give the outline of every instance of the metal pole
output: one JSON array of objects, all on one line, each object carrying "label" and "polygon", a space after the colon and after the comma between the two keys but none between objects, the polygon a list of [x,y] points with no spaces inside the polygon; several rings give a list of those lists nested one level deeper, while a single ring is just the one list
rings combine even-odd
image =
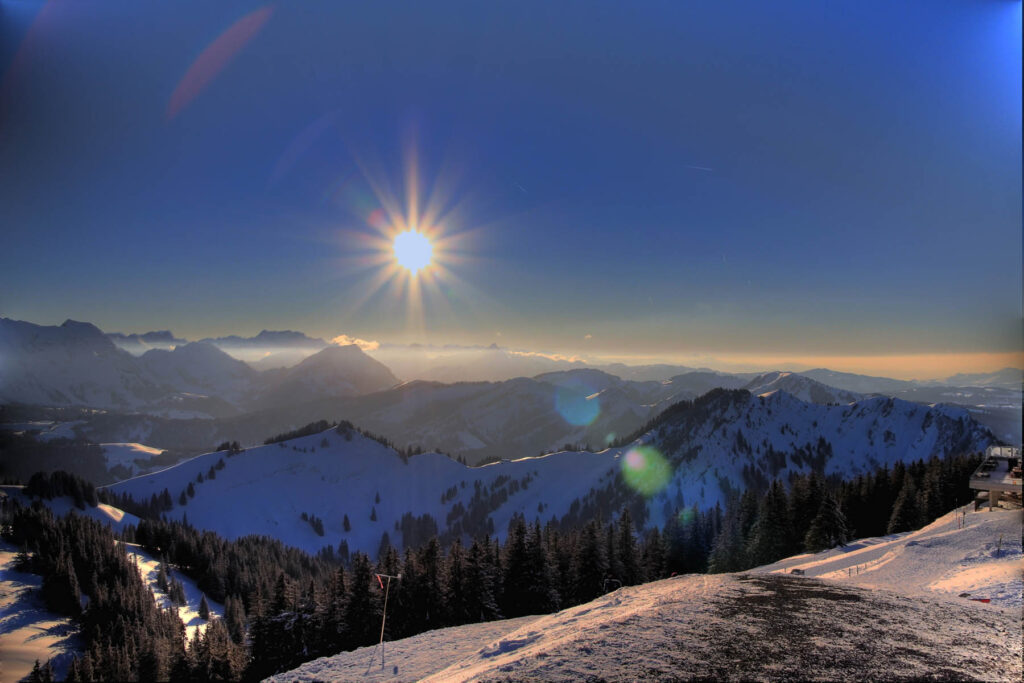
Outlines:
[{"label": "metal pole", "polygon": [[385,599],[382,617],[382,625],[380,637],[380,643],[382,659],[381,667],[383,671],[385,661],[383,638],[385,627],[386,617],[386,613],[391,577],[388,575],[385,593]]}]

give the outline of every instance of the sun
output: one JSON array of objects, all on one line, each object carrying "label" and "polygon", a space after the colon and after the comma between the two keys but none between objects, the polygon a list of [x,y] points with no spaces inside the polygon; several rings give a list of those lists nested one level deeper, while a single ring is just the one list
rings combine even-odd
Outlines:
[{"label": "sun", "polygon": [[434,247],[426,236],[417,231],[408,230],[397,235],[394,240],[393,247],[395,258],[399,265],[409,270],[414,275],[421,269],[430,265]]}]

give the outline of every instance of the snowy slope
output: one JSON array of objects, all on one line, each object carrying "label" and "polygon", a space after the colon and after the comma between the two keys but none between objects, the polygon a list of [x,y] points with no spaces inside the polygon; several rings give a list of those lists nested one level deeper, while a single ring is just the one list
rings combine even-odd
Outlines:
[{"label": "snowy slope", "polygon": [[[563,452],[470,469],[436,452],[416,456],[405,462],[392,450],[357,434],[346,436],[331,431],[279,444],[252,448],[229,459],[219,452],[196,457],[163,471],[114,484],[110,489],[144,501],[166,489],[174,501],[193,482],[196,497],[166,513],[233,538],[249,534],[265,534],[310,551],[345,540],[351,549],[375,553],[385,531],[397,547],[402,539],[395,527],[405,513],[432,515],[440,530],[476,535],[486,531],[502,537],[513,514],[542,519],[559,518],[592,498],[594,492],[612,486],[612,513],[631,496],[618,473],[629,464],[663,462],[662,475],[648,494],[648,525],[664,526],[666,517],[683,504],[709,507],[724,500],[729,491],[814,468],[848,477],[891,463],[985,447],[991,438],[962,411],[931,408],[893,400],[871,399],[847,406],[809,404],[780,392],[761,398],[738,391],[715,393],[668,411],[656,427],[631,445],[599,452]],[[321,538],[301,517],[303,512],[322,518],[326,534]],[[347,514],[352,530],[345,533],[342,522]]]},{"label": "snowy slope", "polygon": [[743,388],[755,395],[760,395],[778,391],[783,391],[804,401],[821,404],[836,403],[850,403],[865,398],[861,394],[831,387],[805,376],[796,373],[775,371],[757,377],[752,380]]},{"label": "snowy slope", "polygon": [[[60,516],[66,515],[72,511],[76,514],[94,519],[110,526],[116,531],[124,530],[128,525],[137,525],[139,521],[137,517],[118,508],[102,503],[94,507],[86,505],[84,510],[76,507],[71,497],[58,497],[42,501],[55,515]],[[0,500],[9,497],[28,507],[34,500],[41,500],[25,495],[23,491],[24,487],[19,485],[0,485]]]},{"label": "snowy slope", "polygon": [[262,373],[256,395],[245,404],[249,410],[267,409],[322,398],[355,396],[385,390],[399,383],[397,379],[386,366],[367,355],[356,345],[329,346],[311,355],[292,367],[268,370]]},{"label": "snowy slope", "polygon": [[[169,578],[179,581],[183,586],[186,598],[186,605],[176,605],[176,611],[185,626],[187,638],[191,641],[197,630],[204,633],[209,620],[202,619],[199,614],[203,592],[199,590],[194,581],[172,567],[167,573]],[[174,606],[169,597],[158,585],[159,560],[136,544],[128,543],[119,543],[124,549],[128,557],[138,569],[142,578],[150,588],[159,607],[165,609]],[[224,606],[207,598],[211,618],[223,618]]]},{"label": "snowy slope", "polygon": [[112,471],[116,468],[122,468],[117,471],[128,473],[121,478],[135,476],[152,468],[146,465],[148,460],[160,455],[165,451],[136,443],[109,443],[107,444],[100,444],[108,470]]},{"label": "snowy slope", "polygon": [[[848,579],[840,557],[802,556],[740,574],[688,575],[619,590],[585,604],[550,615],[437,630],[385,644],[385,667],[380,667],[380,652],[371,647],[316,660],[271,679],[279,681],[341,680],[452,681],[505,680],[661,680],[681,678],[878,680],[899,677],[1020,681],[1021,675],[1021,565],[1019,535],[1021,516],[1019,512],[968,513],[966,527],[960,528],[954,513],[919,531],[896,538],[855,542],[846,559],[885,544],[872,569]],[[971,577],[973,595],[995,595],[1007,564],[1013,562],[1015,602],[982,604],[958,597],[949,577]],[[999,535],[1013,529],[1016,545],[1000,558],[988,551]],[[798,565],[808,572],[805,578],[782,573]],[[820,568],[824,580],[807,577]]]},{"label": "snowy slope", "polygon": [[[513,512],[529,511],[533,516],[542,502],[545,516],[565,514],[571,501],[614,475],[618,453],[567,453],[470,469],[438,453],[423,454],[403,462],[393,450],[355,433],[350,441],[334,431],[251,449],[228,459],[221,453],[204,454],[162,471],[111,485],[110,490],[146,500],[167,488],[176,502],[180,492],[193,482],[196,494],[184,507],[176,504],[167,517],[188,519],[195,527],[214,530],[230,539],[251,534],[268,535],[311,552],[345,539],[351,550],[360,549],[375,554],[385,531],[397,546],[402,538],[395,525],[406,512],[432,515],[442,526],[449,511],[458,503],[468,504],[477,486],[510,489],[512,480],[527,485],[509,496],[509,502],[493,513],[494,529],[502,535]],[[321,538],[301,516],[304,511],[323,519],[326,534]],[[457,497],[443,502],[442,496],[449,487],[457,487]],[[209,479],[210,469],[223,459],[225,466]],[[345,532],[342,520],[348,515],[352,531]]]},{"label": "snowy slope", "polygon": [[1022,512],[1018,510],[973,510],[973,504],[944,515],[918,531],[877,538],[861,539],[843,547],[816,554],[796,556],[761,568],[757,571],[787,573],[799,568],[806,576],[824,578],[854,585],[898,591],[911,595],[942,595],[956,599],[963,592],[973,598],[990,599],[992,603],[1021,610],[1024,587],[1024,558],[1021,546]]},{"label": "snowy slope", "polygon": [[16,402],[51,405],[77,405],[104,408],[131,409],[157,397],[162,393],[155,380],[139,365],[131,354],[116,347],[112,341],[92,324],[69,320],[58,326],[41,326],[0,317],[0,403]]},{"label": "snowy slope", "polygon": [[151,375],[169,389],[169,393],[181,392],[205,395],[214,395],[236,404],[241,402],[259,376],[258,372],[243,362],[235,359],[213,345],[204,343],[189,343],[170,350],[154,349],[142,355],[139,362]]},{"label": "snowy slope", "polygon": [[43,579],[37,575],[16,571],[15,564],[18,549],[0,540],[0,681],[17,681],[30,674],[36,661],[45,662],[51,658],[59,681],[65,676],[72,657],[80,653],[81,645],[77,627],[70,618],[50,612],[46,608],[39,593]]}]

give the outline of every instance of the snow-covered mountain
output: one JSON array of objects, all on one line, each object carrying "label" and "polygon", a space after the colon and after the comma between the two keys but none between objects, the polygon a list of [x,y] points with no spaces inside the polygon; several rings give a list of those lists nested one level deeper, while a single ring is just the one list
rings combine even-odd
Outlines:
[{"label": "snow-covered mountain", "polygon": [[382,344],[377,348],[369,351],[370,355],[384,363],[405,381],[419,380],[451,383],[460,382],[501,381],[521,377],[531,377],[541,373],[575,369],[588,367],[584,361],[504,348],[494,344],[487,346],[462,346],[450,345],[440,346],[413,344],[409,345]]},{"label": "snow-covered mountain", "polygon": [[153,349],[171,350],[180,345],[187,344],[187,340],[175,337],[171,331],[165,330],[142,333],[107,333],[108,337],[119,347],[135,355],[141,355],[147,351]]},{"label": "snow-covered mountain", "polygon": [[[760,680],[930,679],[938,677],[1016,681],[1021,679],[1021,511],[973,512],[968,509],[950,512],[919,531],[853,542],[845,547],[810,555],[801,555],[740,574],[686,575],[617,590],[590,602],[551,614],[440,629],[386,643],[386,666],[366,666],[381,655],[372,646],[321,658],[269,679],[273,681],[373,680],[410,681],[551,680],[674,680],[678,678]],[[787,573],[794,567],[805,571],[802,577]]]},{"label": "snow-covered mountain", "polygon": [[942,384],[957,386],[982,387],[994,387],[1020,390],[1024,379],[1024,369],[1008,367],[991,373],[962,373],[951,376],[945,379]]},{"label": "snow-covered mountain", "polygon": [[322,339],[309,337],[303,333],[289,330],[277,331],[264,330],[253,337],[243,337],[235,335],[213,338],[207,338],[200,340],[223,349],[256,349],[260,350],[273,349],[303,349],[314,351],[327,347],[328,343]]},{"label": "snow-covered mountain", "polygon": [[[843,406],[811,404],[779,391],[761,398],[744,391],[718,391],[666,410],[646,432],[629,445],[600,452],[565,452],[472,468],[433,452],[403,460],[391,449],[350,430],[334,430],[281,443],[252,448],[232,458],[221,452],[202,455],[160,472],[111,485],[110,490],[145,501],[167,489],[173,501],[193,482],[196,496],[166,513],[233,538],[249,534],[266,534],[311,551],[345,540],[349,547],[375,553],[385,532],[400,544],[403,515],[431,515],[441,533],[492,533],[501,537],[514,513],[545,519],[584,514],[611,513],[640,492],[646,495],[647,524],[661,526],[675,509],[684,505],[714,506],[732,492],[811,469],[849,477],[890,463],[985,448],[992,436],[960,409],[928,407],[892,399],[874,398]],[[322,518],[326,535],[318,536],[302,512]]]},{"label": "snow-covered mountain", "polygon": [[256,410],[265,409],[325,398],[346,397],[371,393],[384,390],[397,385],[399,381],[386,366],[368,356],[356,345],[328,346],[308,357],[293,367],[266,370],[261,377],[261,387],[258,393],[247,405],[248,409]]},{"label": "snow-covered mountain", "polygon": [[804,401],[821,404],[836,403],[849,403],[865,398],[861,394],[831,387],[808,377],[796,373],[775,371],[758,376],[743,387],[752,394],[759,395],[770,393],[776,391],[783,391]]},{"label": "snow-covered mountain", "polygon": [[120,349],[102,332],[92,324],[68,320],[59,326],[42,326],[0,317],[0,403],[30,403],[48,405],[77,405],[103,408],[132,409],[158,398],[164,393],[156,379],[129,353]]},{"label": "snow-covered mountain", "polygon": [[178,346],[171,350],[153,349],[140,356],[140,364],[158,381],[172,392],[178,392],[218,397],[236,405],[244,404],[253,387],[259,380],[259,373],[243,362],[235,359],[212,344],[194,342]]},{"label": "snow-covered mountain", "polygon": [[[388,369],[355,346],[327,346],[296,366],[260,372],[213,344],[201,342],[177,344],[170,348],[152,348],[137,356],[119,347],[114,339],[91,324],[68,320],[60,326],[44,326],[2,318],[0,322],[0,404],[15,403],[49,406],[78,406],[126,412],[137,412],[182,419],[220,417],[330,397],[347,396],[383,390],[399,382]],[[323,344],[298,333],[262,333],[263,341]],[[171,333],[149,333],[138,338],[163,339]]]},{"label": "snow-covered mountain", "polygon": [[892,395],[897,392],[917,386],[915,382],[835,371],[823,368],[819,368],[797,373],[826,385],[860,394],[871,394]]}]

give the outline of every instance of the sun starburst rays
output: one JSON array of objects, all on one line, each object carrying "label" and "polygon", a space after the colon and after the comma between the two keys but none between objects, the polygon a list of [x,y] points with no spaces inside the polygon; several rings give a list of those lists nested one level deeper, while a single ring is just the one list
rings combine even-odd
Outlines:
[{"label": "sun starburst rays", "polygon": [[401,199],[386,173],[371,173],[364,160],[356,160],[375,201],[371,210],[359,212],[365,224],[357,229],[348,229],[335,233],[345,255],[338,258],[339,270],[347,273],[348,284],[344,299],[344,317],[356,316],[369,309],[379,316],[390,310],[403,317],[406,337],[420,339],[428,330],[460,319],[467,322],[478,317],[478,312],[486,308],[485,297],[469,282],[455,274],[455,269],[479,259],[470,247],[479,229],[468,224],[468,213],[458,197],[457,185],[445,172],[434,181],[425,193],[415,150],[407,150]]}]

